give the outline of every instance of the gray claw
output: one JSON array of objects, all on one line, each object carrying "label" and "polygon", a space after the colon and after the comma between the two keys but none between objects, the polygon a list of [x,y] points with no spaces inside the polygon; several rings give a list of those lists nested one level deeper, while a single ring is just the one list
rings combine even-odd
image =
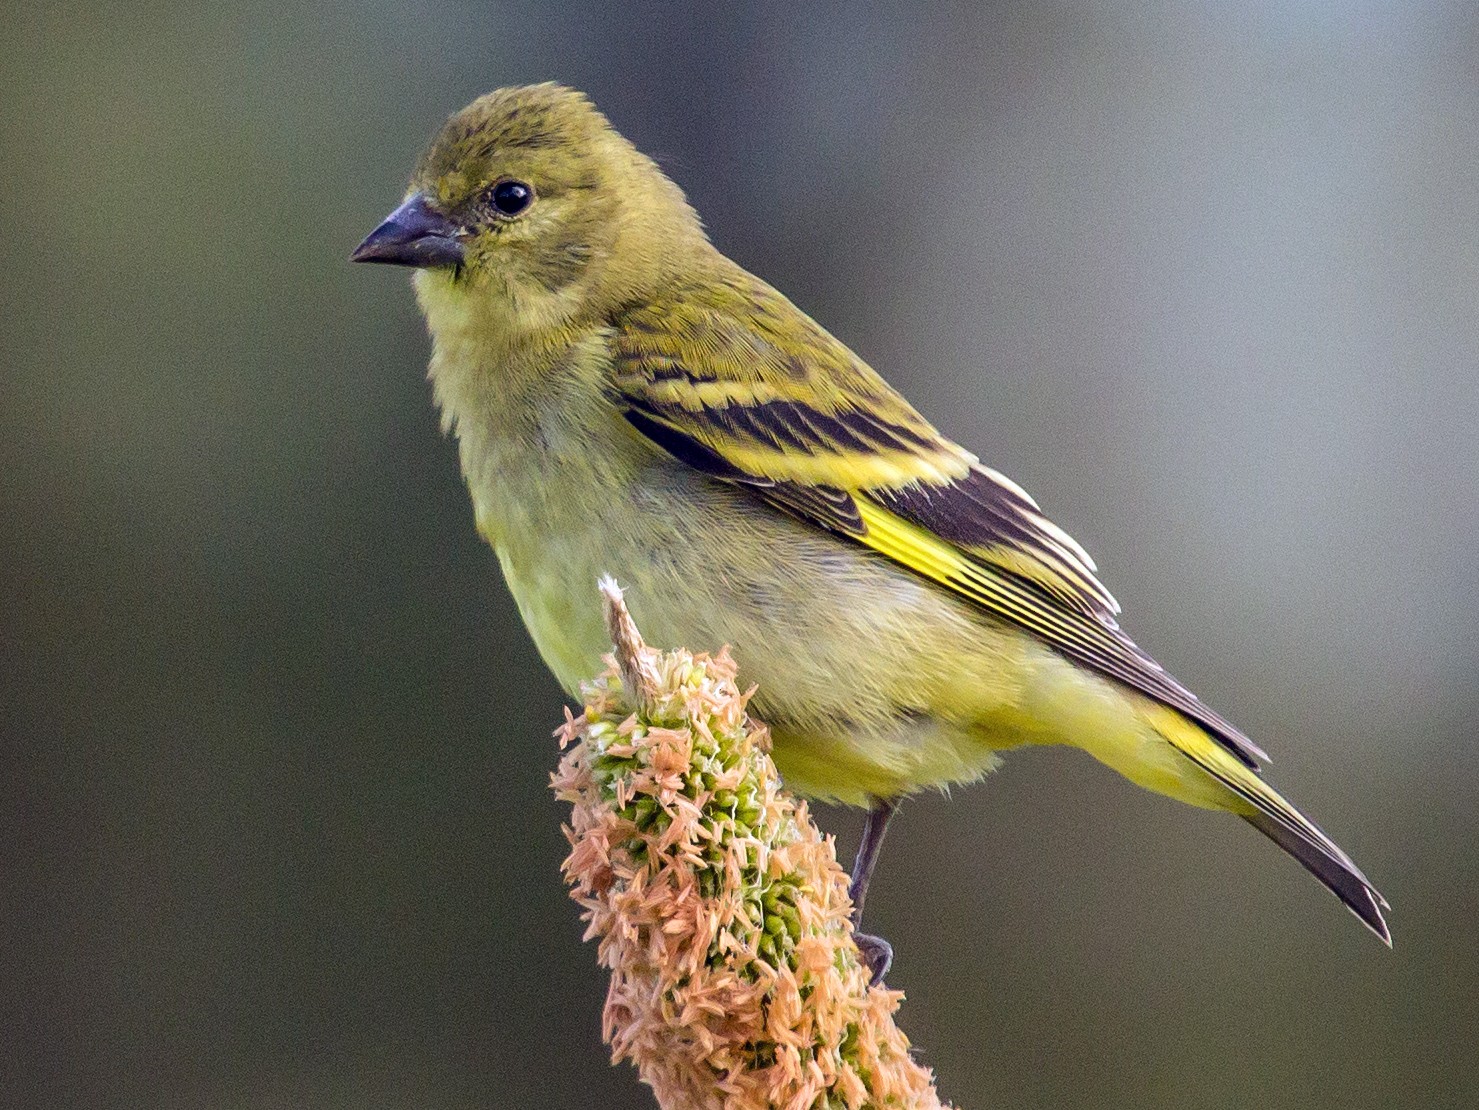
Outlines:
[{"label": "gray claw", "polygon": [[880,984],[891,965],[893,957],[893,950],[889,942],[878,936],[859,933],[853,936],[861,957],[871,973],[870,986],[875,986]]}]

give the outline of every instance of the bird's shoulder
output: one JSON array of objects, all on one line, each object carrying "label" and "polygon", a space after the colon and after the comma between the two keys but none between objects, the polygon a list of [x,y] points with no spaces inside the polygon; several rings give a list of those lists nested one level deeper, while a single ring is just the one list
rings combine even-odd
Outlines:
[{"label": "bird's shoulder", "polygon": [[861,488],[923,480],[937,482],[966,475],[976,459],[966,450],[945,438],[868,364],[772,286],[736,266],[726,266],[663,292],[663,296],[626,307],[612,318],[613,390],[643,418],[677,428],[755,478]]}]

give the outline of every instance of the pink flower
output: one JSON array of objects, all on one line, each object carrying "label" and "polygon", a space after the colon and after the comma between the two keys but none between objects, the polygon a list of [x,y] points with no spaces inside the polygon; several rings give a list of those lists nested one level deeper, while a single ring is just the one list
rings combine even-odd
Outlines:
[{"label": "pink flower", "polygon": [[731,657],[658,652],[643,645],[614,585],[603,583],[616,652],[608,672],[585,690],[585,711],[557,731],[565,752],[551,786],[572,808],[564,873],[611,977],[602,1029],[616,1062],[630,1059],[664,1110],[854,1110],[889,1107],[941,1110],[930,1072],[910,1058],[908,1040],[893,1022],[903,994],[870,985],[853,940],[846,877],[836,860],[833,842],[819,834],[804,805],[784,793],[770,757],[765,727],[747,716]]}]

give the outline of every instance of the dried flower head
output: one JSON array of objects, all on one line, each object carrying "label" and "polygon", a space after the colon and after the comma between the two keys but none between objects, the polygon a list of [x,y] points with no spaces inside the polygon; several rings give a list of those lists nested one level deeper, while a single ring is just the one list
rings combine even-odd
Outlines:
[{"label": "dried flower head", "polygon": [[852,938],[847,883],[830,839],[820,836],[805,807],[781,789],[763,726],[748,718],[730,657],[657,652],[642,644],[613,583],[603,583],[616,654],[607,673],[585,689],[585,711],[558,730],[566,753],[552,782],[557,795],[573,805],[564,871],[611,975],[603,1028],[615,1061],[632,1060],[664,1110],[811,1110],[941,1107],[928,1071],[910,1058],[908,1042],[892,1020],[903,994],[872,986]]}]

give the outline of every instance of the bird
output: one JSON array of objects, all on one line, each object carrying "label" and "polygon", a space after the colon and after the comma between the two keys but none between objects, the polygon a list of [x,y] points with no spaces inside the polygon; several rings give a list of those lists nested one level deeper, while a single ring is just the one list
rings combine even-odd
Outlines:
[{"label": "bird", "polygon": [[[352,252],[352,261],[407,266],[433,344],[428,373],[445,432],[454,436],[478,531],[494,549],[509,591],[543,661],[573,697],[610,647],[593,586],[614,576],[647,639],[676,647],[728,643],[758,688],[750,708],[771,730],[775,763],[790,790],[868,811],[849,887],[857,926],[890,817],[907,795],[982,779],[1011,748],[1049,744],[1078,747],[1140,787],[1204,809],[1236,814],[1296,859],[1390,947],[1385,900],[1346,853],[1263,778],[1264,751],[1131,641],[1091,556],[1018,485],[942,434],[866,362],[773,287],[718,251],[680,187],[577,90],[550,83],[497,89],[450,116],[416,166],[403,200]],[[859,949],[877,981],[891,964],[891,945],[859,928]]]}]

